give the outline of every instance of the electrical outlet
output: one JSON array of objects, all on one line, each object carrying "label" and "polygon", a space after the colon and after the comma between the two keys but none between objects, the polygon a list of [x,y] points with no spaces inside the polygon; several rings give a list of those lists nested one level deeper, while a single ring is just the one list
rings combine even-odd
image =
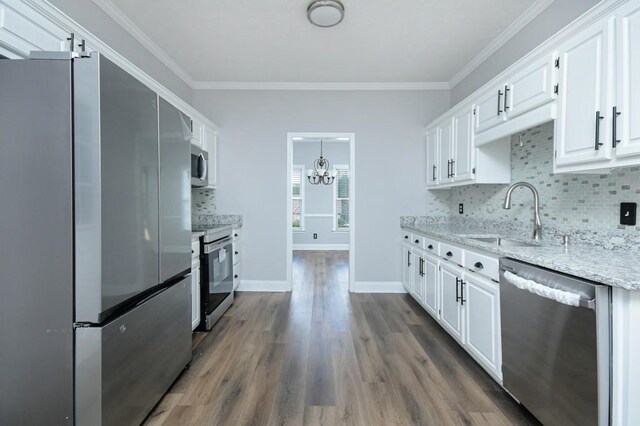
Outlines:
[{"label": "electrical outlet", "polygon": [[318,234],[316,233],[313,234],[313,238],[315,241],[318,237]]},{"label": "electrical outlet", "polygon": [[459,203],[459,214],[463,214],[464,212],[463,203]]},{"label": "electrical outlet", "polygon": [[636,226],[636,221],[637,203],[628,202],[624,202],[620,204],[620,224],[625,225]]}]

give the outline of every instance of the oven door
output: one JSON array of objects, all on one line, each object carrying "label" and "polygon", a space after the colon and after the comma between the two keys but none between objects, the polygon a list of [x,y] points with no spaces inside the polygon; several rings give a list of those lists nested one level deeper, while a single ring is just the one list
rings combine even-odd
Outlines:
[{"label": "oven door", "polygon": [[204,245],[204,255],[202,297],[203,314],[202,316],[203,322],[206,322],[206,317],[211,315],[233,292],[233,254],[231,238],[227,238],[221,242],[215,242]]},{"label": "oven door", "polygon": [[208,184],[208,153],[192,145],[191,148],[191,185],[194,187],[206,187]]}]

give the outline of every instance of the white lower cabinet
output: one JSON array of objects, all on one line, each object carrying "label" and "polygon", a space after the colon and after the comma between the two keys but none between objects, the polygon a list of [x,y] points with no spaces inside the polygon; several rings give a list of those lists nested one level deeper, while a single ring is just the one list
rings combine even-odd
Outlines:
[{"label": "white lower cabinet", "polygon": [[436,319],[440,318],[439,311],[439,285],[438,262],[437,258],[427,255],[424,259],[424,286],[423,305],[428,312]]},{"label": "white lower cabinet", "polygon": [[198,259],[192,259],[192,265],[191,288],[192,302],[191,306],[192,312],[192,330],[194,330],[198,327],[201,318],[200,311],[201,294],[200,291],[200,263]]},{"label": "white lower cabinet", "polygon": [[464,343],[468,351],[486,368],[501,380],[502,376],[501,367],[501,341],[499,284],[468,272],[465,276],[463,287],[463,295],[465,302],[465,332]]},{"label": "white lower cabinet", "polygon": [[410,246],[403,244],[402,248],[403,252],[403,262],[402,277],[403,285],[406,291],[411,294],[412,292],[412,283],[413,279],[412,264],[412,249]]},{"label": "white lower cabinet", "polygon": [[457,340],[463,342],[463,305],[460,290],[463,273],[461,269],[443,262],[440,266],[441,300],[440,301],[441,310],[440,315],[441,325]]},{"label": "white lower cabinet", "polygon": [[[442,248],[440,257],[434,252],[429,252],[402,243],[403,263],[403,284],[405,288],[444,329],[493,377],[501,384],[502,378],[501,327],[500,316],[500,289],[497,280],[499,276],[498,256],[486,252],[455,246],[449,243],[428,238],[428,245],[437,245]],[[409,234],[411,240],[422,237],[416,234]]]}]

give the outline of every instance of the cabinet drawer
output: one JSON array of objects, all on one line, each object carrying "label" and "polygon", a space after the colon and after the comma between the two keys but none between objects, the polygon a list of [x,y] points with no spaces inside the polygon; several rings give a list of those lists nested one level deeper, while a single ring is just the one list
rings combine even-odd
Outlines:
[{"label": "cabinet drawer", "polygon": [[464,257],[465,264],[464,266],[470,270],[475,272],[495,281],[499,281],[499,262],[497,258],[495,258],[475,252],[467,250]]},{"label": "cabinet drawer", "polygon": [[451,245],[444,243],[440,243],[440,253],[443,258],[452,262],[459,265],[463,265],[463,251],[461,248]]},{"label": "cabinet drawer", "polygon": [[411,234],[411,246],[419,248],[424,248],[424,243],[425,237],[422,236],[414,233],[415,234]]},{"label": "cabinet drawer", "polygon": [[440,254],[440,243],[437,241],[425,237],[424,240],[424,248],[427,253],[430,253],[436,255],[436,256]]},{"label": "cabinet drawer", "polygon": [[197,241],[192,241],[192,258],[199,258],[200,252],[200,244],[199,240],[195,240]]}]

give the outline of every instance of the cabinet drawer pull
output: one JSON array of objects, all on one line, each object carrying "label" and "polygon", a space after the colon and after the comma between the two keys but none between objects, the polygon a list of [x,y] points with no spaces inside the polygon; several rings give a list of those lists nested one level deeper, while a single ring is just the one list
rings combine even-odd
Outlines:
[{"label": "cabinet drawer pull", "polygon": [[240,278],[239,277],[236,273],[234,276],[234,279]]},{"label": "cabinet drawer pull", "polygon": [[417,239],[414,241],[417,245],[419,243],[419,239]]},{"label": "cabinet drawer pull", "polygon": [[453,256],[453,253],[450,251],[449,250],[446,254],[446,256],[451,257]]},{"label": "cabinet drawer pull", "polygon": [[235,251],[234,253],[235,255],[239,255],[239,251]]},{"label": "cabinet drawer pull", "polygon": [[596,111],[595,134],[595,150],[599,150],[603,143],[600,143],[600,121],[604,119],[604,116],[601,115],[600,111]]},{"label": "cabinet drawer pull", "polygon": [[427,248],[431,250],[433,250],[433,245],[430,244]]},{"label": "cabinet drawer pull", "polygon": [[409,238],[407,234],[406,236],[405,234],[404,239],[408,239]]},{"label": "cabinet drawer pull", "polygon": [[474,265],[475,268],[479,269],[483,269],[484,266],[483,265],[481,262],[476,262]]}]

